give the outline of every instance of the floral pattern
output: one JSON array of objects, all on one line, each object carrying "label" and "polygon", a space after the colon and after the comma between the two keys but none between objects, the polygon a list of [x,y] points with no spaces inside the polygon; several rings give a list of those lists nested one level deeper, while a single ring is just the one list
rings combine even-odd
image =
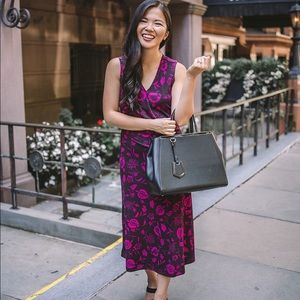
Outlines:
[{"label": "floral pattern", "polygon": [[[148,180],[146,174],[146,156],[152,140],[158,133],[151,131],[138,131],[122,130],[121,135],[120,158],[120,171],[122,191],[122,209],[123,245],[121,254],[126,260],[126,268],[128,272],[143,269],[149,269],[166,276],[173,277],[185,274],[185,265],[191,263],[195,260],[192,200],[190,193],[167,196],[157,196],[151,195]],[[153,83],[147,91],[142,85],[138,97],[139,109],[132,112],[126,103],[120,102],[120,111],[129,115],[146,118],[158,118],[171,117],[171,91],[174,80],[176,61],[163,55]],[[124,70],[126,59],[123,55],[120,59],[122,77]],[[121,87],[120,92],[120,101],[124,94]],[[175,131],[180,132],[178,126]]]}]

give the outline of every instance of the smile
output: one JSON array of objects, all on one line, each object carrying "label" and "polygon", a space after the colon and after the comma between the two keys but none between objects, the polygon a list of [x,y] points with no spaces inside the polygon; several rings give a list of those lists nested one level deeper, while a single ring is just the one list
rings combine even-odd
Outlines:
[{"label": "smile", "polygon": [[147,41],[150,41],[154,39],[156,37],[150,34],[142,34],[143,39]]}]

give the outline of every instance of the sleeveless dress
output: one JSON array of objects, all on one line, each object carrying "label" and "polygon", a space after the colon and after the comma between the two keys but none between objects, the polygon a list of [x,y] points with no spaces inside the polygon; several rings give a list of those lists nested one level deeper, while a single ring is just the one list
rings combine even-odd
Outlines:
[{"label": "sleeveless dress", "polygon": [[[160,134],[153,131],[139,131],[121,130],[120,157],[119,156],[122,197],[122,219],[123,241],[121,256],[126,259],[126,270],[130,272],[143,269],[149,269],[166,276],[173,277],[185,274],[185,265],[195,261],[193,215],[191,193],[162,196],[151,195],[146,172],[146,156],[152,139]],[[154,80],[148,91],[142,85],[138,97],[139,109],[132,112],[126,102],[121,102],[123,91],[121,85],[120,92],[120,102],[119,106],[120,112],[136,117],[145,118],[169,118],[171,114],[171,91],[174,81],[176,61],[163,55]],[[121,68],[120,79],[122,79],[126,62],[126,56],[119,57]],[[175,132],[180,132],[178,126]]]}]

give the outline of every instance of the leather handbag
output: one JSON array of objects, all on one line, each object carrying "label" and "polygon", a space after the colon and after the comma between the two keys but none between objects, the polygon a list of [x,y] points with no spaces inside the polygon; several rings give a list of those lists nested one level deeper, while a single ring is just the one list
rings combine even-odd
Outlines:
[{"label": "leather handbag", "polygon": [[[197,128],[194,116],[189,120],[189,133],[183,134],[176,134],[172,137],[160,136],[153,139],[147,154],[147,176],[149,180],[151,193],[155,195],[163,195],[185,193],[214,188],[220,187],[228,185],[228,181],[225,168],[223,157],[212,132],[208,131],[197,132]],[[174,111],[171,116],[174,120]]]}]

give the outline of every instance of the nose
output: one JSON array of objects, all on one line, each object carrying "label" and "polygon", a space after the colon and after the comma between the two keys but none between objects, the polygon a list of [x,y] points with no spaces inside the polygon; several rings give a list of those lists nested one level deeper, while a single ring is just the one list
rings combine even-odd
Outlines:
[{"label": "nose", "polygon": [[147,30],[152,31],[153,29],[153,25],[150,21],[149,24],[148,22],[145,28]]}]

